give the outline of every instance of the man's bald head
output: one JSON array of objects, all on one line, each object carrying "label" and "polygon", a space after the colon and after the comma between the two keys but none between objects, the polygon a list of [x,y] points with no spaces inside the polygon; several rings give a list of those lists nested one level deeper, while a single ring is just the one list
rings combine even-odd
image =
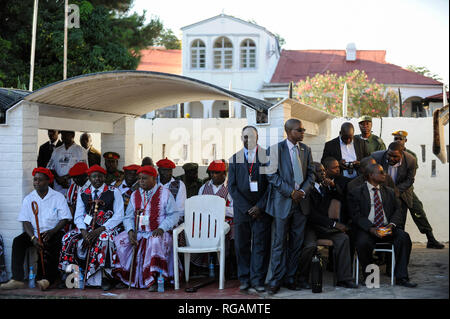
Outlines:
[{"label": "man's bald head", "polygon": [[351,122],[346,122],[341,125],[340,134],[342,142],[346,144],[350,144],[353,140],[354,134],[354,127]]},{"label": "man's bald head", "polygon": [[373,158],[369,156],[362,159],[361,158],[360,165],[360,170],[362,174],[365,174],[365,170],[366,171],[368,166],[377,164],[374,158]]},{"label": "man's bald head", "polygon": [[302,122],[301,121],[297,119],[290,119],[285,122],[285,126],[284,126],[286,133],[287,133],[293,129],[298,125]]}]

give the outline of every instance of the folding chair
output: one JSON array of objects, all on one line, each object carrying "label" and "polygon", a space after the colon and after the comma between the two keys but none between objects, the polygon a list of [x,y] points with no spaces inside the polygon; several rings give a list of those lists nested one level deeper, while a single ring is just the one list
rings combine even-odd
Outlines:
[{"label": "folding chair", "polygon": [[[395,285],[394,284],[394,277],[395,261],[395,257],[394,244],[392,243],[376,243],[376,247],[373,252],[387,252],[391,253],[392,256],[391,261],[392,259],[391,266],[391,286]],[[359,261],[356,250],[355,253],[355,260],[353,270],[353,275],[356,279],[356,283],[358,286],[359,280]],[[387,248],[389,246],[392,248]],[[364,268],[363,271],[365,271]]]}]

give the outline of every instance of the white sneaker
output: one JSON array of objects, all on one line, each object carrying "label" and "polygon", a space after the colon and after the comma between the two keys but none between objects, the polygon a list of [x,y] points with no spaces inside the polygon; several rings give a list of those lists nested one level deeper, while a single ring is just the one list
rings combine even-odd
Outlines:
[{"label": "white sneaker", "polygon": [[5,283],[0,285],[0,289],[5,290],[21,289],[25,288],[25,283],[21,281],[17,281],[17,280],[12,279]]}]

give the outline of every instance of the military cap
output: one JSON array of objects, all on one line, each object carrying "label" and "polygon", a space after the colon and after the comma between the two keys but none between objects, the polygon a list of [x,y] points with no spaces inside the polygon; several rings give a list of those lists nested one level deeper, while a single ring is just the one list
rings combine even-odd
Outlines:
[{"label": "military cap", "polygon": [[198,169],[198,165],[197,163],[189,162],[191,163],[186,163],[182,166],[183,170],[187,171],[192,170],[196,170]]},{"label": "military cap", "polygon": [[113,159],[117,160],[120,159],[120,155],[118,153],[114,152],[105,152],[103,155],[104,158],[110,160],[115,160]]},{"label": "military cap", "polygon": [[372,122],[372,117],[367,115],[363,115],[365,116],[361,116],[358,121],[358,123],[366,121]]},{"label": "military cap", "polygon": [[405,137],[409,134],[407,132],[402,130],[397,130],[399,131],[395,131],[391,134],[394,136],[400,136]]}]

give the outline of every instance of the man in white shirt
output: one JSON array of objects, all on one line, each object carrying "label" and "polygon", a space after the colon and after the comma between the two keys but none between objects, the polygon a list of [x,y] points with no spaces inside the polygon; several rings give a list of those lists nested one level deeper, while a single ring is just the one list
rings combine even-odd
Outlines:
[{"label": "man in white shirt", "polygon": [[[112,187],[105,184],[106,170],[97,165],[94,165],[87,170],[91,184],[84,192],[78,194],[74,221],[77,229],[66,234],[63,238],[63,246],[60,259],[59,268],[63,272],[70,263],[76,264],[84,269],[86,284],[92,286],[101,286],[103,290],[110,290],[114,285],[112,270],[119,261],[118,260],[114,243],[114,237],[124,228],[120,227],[124,217],[124,209],[123,200],[120,191]],[[88,254],[89,262],[86,270],[86,253]]]},{"label": "man in white shirt", "polygon": [[132,193],[139,188],[138,178],[137,175],[137,171],[139,170],[140,166],[135,164],[131,164],[133,165],[123,166],[124,176],[124,178],[122,182],[118,187],[118,188],[122,195],[124,203],[124,211],[126,211],[130,198]]},{"label": "man in white shirt", "polygon": [[54,189],[65,196],[70,185],[70,179],[69,170],[78,162],[88,163],[87,152],[84,148],[74,143],[75,131],[61,131],[61,135],[63,144],[55,149],[46,168],[51,170],[55,178]]},{"label": "man in white shirt", "polygon": [[[45,290],[58,279],[58,271],[57,269],[59,254],[61,247],[62,230],[66,223],[73,219],[66,201],[63,195],[53,190],[49,186],[53,180],[53,176],[49,169],[39,167],[33,170],[33,186],[36,189],[24,198],[21,210],[18,217],[18,221],[22,222],[25,232],[14,239],[12,250],[12,279],[8,282],[0,286],[0,289],[16,289],[25,287],[24,281],[24,261],[27,248],[35,246],[38,250],[43,249],[45,277],[42,268],[41,258],[38,262],[36,280],[37,285],[41,290]],[[31,206],[34,201],[37,205],[37,216],[40,234],[38,235],[35,212]],[[39,241],[39,235],[41,236],[42,244]]]}]

